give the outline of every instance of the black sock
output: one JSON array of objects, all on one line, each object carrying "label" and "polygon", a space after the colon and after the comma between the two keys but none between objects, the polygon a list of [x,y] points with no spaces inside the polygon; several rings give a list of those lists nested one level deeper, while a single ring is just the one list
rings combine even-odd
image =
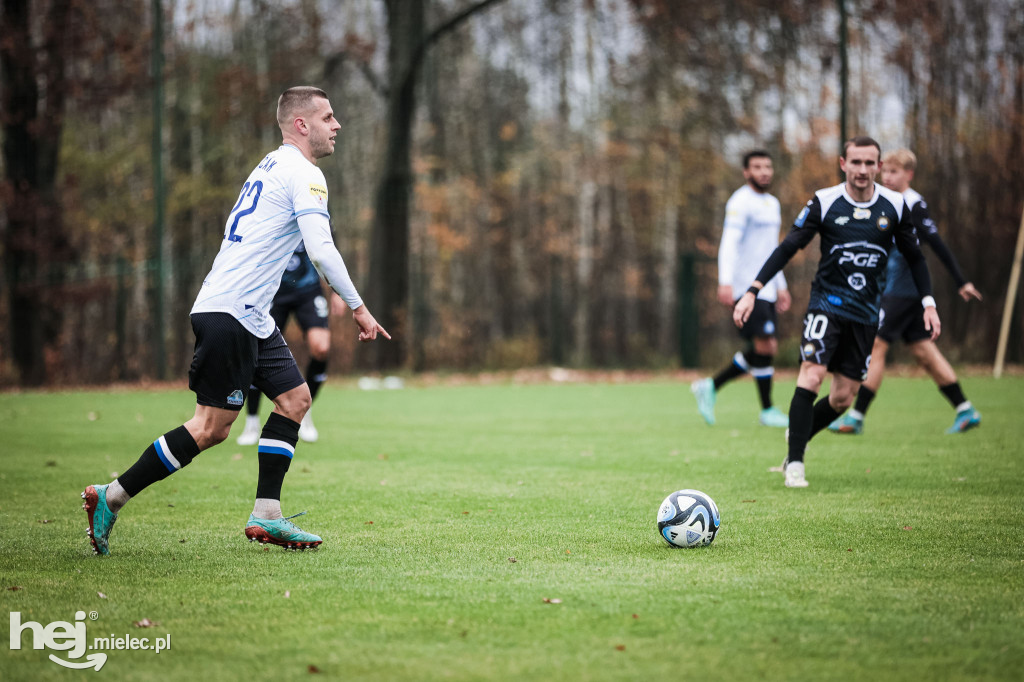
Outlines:
[{"label": "black sock", "polygon": [[818,394],[797,386],[790,406],[789,417],[790,422],[788,444],[788,460],[802,462],[807,443],[810,438],[814,415],[814,400]]},{"label": "black sock", "polygon": [[150,485],[165,478],[181,468],[188,465],[200,451],[194,439],[183,425],[161,436],[149,446],[134,464],[117,479],[122,487],[129,496],[133,497]]},{"label": "black sock", "polygon": [[952,405],[955,408],[967,401],[967,400],[963,393],[958,381],[948,385],[939,387],[943,394]]},{"label": "black sock", "polygon": [[865,416],[871,403],[876,396],[876,392],[862,384],[859,389],[854,406],[854,409]]},{"label": "black sock", "polygon": [[773,356],[756,353],[749,350],[744,356],[749,366],[749,372],[755,378],[762,409],[772,408],[772,389],[774,370],[772,364]]},{"label": "black sock", "polygon": [[310,391],[311,400],[315,398],[321,385],[327,378],[326,370],[327,364],[326,360],[318,360],[311,358],[308,365],[305,377]]},{"label": "black sock", "polygon": [[737,353],[734,357],[733,361],[719,372],[713,379],[716,392],[725,384],[730,381],[747,373],[748,369],[746,365],[746,361],[741,353]]},{"label": "black sock", "polygon": [[251,386],[248,392],[247,403],[247,414],[250,416],[257,416],[259,412],[259,404],[261,395],[261,391],[254,386]]},{"label": "black sock", "polygon": [[815,435],[830,424],[843,413],[840,411],[836,411],[830,404],[827,395],[816,402],[813,409],[813,418],[809,441]]},{"label": "black sock", "polygon": [[274,411],[270,416],[263,428],[258,448],[259,474],[256,499],[279,499],[283,482],[290,465],[298,438],[299,424]]}]

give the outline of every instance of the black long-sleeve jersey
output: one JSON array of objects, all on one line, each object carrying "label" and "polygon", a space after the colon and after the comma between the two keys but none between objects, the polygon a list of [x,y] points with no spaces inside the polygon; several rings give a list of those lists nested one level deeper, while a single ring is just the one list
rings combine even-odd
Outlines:
[{"label": "black long-sleeve jersey", "polygon": [[930,277],[915,232],[909,211],[902,195],[877,184],[871,200],[857,203],[846,193],[845,183],[817,191],[798,216],[787,236],[764,264],[756,279],[762,283],[771,279],[797,252],[811,242],[816,234],[820,235],[821,258],[812,286],[808,309],[821,311],[836,317],[866,324],[877,324],[880,290],[890,250],[894,244],[905,257],[921,296],[931,295]]},{"label": "black long-sleeve jersey", "polygon": [[[919,193],[909,187],[903,194],[911,213],[911,217],[916,229],[919,239],[930,247],[951,274],[958,288],[962,287],[967,281],[961,271],[955,257],[940,236],[936,225],[929,215],[927,204]],[[919,296],[906,261],[898,251],[892,251],[888,262],[884,295],[912,298]]]}]

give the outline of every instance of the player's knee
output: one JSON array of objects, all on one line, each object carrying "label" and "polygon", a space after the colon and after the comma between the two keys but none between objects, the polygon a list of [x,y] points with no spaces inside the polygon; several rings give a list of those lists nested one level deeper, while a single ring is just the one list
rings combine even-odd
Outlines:
[{"label": "player's knee", "polygon": [[297,422],[301,421],[310,407],[312,402],[307,383],[300,386],[279,396],[274,402],[279,412],[284,416]]},{"label": "player's knee", "polygon": [[838,393],[830,393],[829,398],[829,403],[836,411],[840,412],[844,411],[854,403],[855,394],[851,392],[842,392]]}]

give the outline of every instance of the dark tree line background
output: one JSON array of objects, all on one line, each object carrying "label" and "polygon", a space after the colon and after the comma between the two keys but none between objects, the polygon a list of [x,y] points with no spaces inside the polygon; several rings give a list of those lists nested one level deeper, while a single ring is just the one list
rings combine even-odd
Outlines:
[{"label": "dark tree line background", "polygon": [[[740,0],[701,4],[670,0],[232,0],[164,0],[164,123],[161,140],[168,191],[164,243],[154,243],[152,5],[148,0],[0,0],[0,205],[0,326],[0,383],[28,385],[156,379],[158,337],[164,340],[168,377],[183,377],[192,354],[188,310],[220,243],[226,215],[246,174],[280,139],[272,114],[278,93],[292,84],[315,84],[327,90],[343,124],[334,156],[322,160],[338,245],[371,308],[396,336],[395,343],[356,347],[352,321],[336,318],[332,369],[478,369],[539,365],[659,367],[680,362],[681,322],[694,327],[703,364],[721,361],[736,342],[726,314],[714,301],[716,255],[725,199],[740,184],[739,157],[754,145],[773,151],[784,222],[791,220],[814,189],[838,182],[839,20],[837,0]],[[962,305],[941,265],[932,268],[944,323],[943,349],[957,362],[992,362],[1024,194],[1024,5],[1014,0],[849,0],[850,133],[871,133],[887,148],[910,146],[921,161],[916,182],[966,273],[987,297],[983,304]],[[783,335],[795,336],[816,259],[813,244],[786,269],[796,297],[794,312],[783,318]],[[164,319],[157,319],[156,255],[169,254],[163,273]],[[1024,360],[1018,305],[1008,360]]]}]

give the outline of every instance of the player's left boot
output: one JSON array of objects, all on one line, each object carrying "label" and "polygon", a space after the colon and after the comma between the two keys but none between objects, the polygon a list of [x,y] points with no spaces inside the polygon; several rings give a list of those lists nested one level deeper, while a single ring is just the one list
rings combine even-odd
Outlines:
[{"label": "player's left boot", "polygon": [[298,435],[301,440],[305,442],[313,443],[318,440],[318,431],[312,421],[311,414],[311,410],[307,410],[307,411],[300,423]]},{"label": "player's left boot", "polygon": [[82,505],[87,514],[89,523],[87,531],[94,553],[100,555],[109,555],[109,534],[118,516],[109,509],[106,500],[106,490],[109,484],[103,485],[89,486],[82,492],[81,496],[85,501]]},{"label": "player's left boot", "polygon": [[761,425],[772,427],[784,428],[788,428],[789,424],[788,416],[775,406],[761,410],[759,420]]},{"label": "player's left boot", "polygon": [[946,432],[948,434],[962,433],[967,431],[980,425],[981,421],[981,414],[972,406],[957,412],[954,423]]},{"label": "player's left boot", "polygon": [[318,547],[322,542],[322,537],[303,531],[289,520],[306,513],[304,511],[294,515],[280,519],[263,519],[250,515],[245,530],[246,537],[252,542],[268,543],[284,547],[288,549],[305,549]]},{"label": "player's left boot", "polygon": [[715,417],[714,410],[716,398],[716,393],[713,378],[705,378],[693,382],[691,385],[691,391],[695,396],[699,413],[709,425],[715,425]]},{"label": "player's left boot", "polygon": [[847,413],[835,420],[827,427],[829,431],[836,433],[859,435],[863,433],[863,420],[854,418]]}]

